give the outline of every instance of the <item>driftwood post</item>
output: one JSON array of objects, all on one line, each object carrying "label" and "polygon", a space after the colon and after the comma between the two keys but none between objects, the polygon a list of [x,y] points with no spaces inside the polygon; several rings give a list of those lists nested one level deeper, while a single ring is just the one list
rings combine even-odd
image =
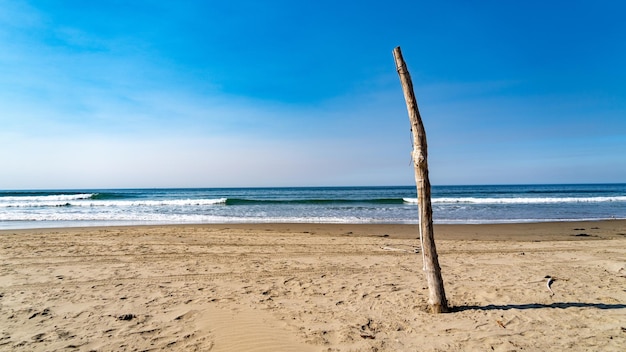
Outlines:
[{"label": "driftwood post", "polygon": [[405,98],[413,137],[413,149],[412,156],[414,164],[418,198],[420,235],[424,264],[423,268],[425,272],[429,289],[429,303],[432,313],[443,313],[448,311],[448,307],[434,239],[432,215],[431,194],[431,187],[428,174],[427,155],[427,143],[425,131],[418,108],[410,76],[402,55],[400,47],[396,47],[393,52],[397,70],[399,75]]}]

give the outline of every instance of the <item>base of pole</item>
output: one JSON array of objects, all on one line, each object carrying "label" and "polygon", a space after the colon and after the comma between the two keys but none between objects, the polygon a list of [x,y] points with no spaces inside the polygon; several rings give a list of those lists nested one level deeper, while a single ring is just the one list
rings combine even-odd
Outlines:
[{"label": "base of pole", "polygon": [[434,314],[447,313],[449,312],[449,308],[447,306],[435,304],[436,305],[431,304],[430,307],[430,312]]}]

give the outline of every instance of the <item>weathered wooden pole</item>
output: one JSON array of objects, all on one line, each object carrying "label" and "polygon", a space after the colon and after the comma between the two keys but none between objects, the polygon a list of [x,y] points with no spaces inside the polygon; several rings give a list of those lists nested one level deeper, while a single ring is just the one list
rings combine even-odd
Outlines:
[{"label": "weathered wooden pole", "polygon": [[414,92],[411,78],[403,58],[400,47],[396,47],[393,51],[394,58],[406,101],[413,138],[413,149],[412,156],[414,164],[416,182],[418,197],[420,235],[424,264],[424,269],[429,289],[429,303],[432,313],[440,313],[449,312],[434,239],[431,198],[431,187],[428,174],[427,153],[427,141],[424,127],[422,122]]}]

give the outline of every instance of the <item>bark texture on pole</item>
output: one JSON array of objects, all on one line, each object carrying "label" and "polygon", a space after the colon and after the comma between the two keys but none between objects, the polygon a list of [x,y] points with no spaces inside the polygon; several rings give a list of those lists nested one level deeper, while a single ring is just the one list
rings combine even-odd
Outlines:
[{"label": "bark texture on pole", "polygon": [[449,312],[435,244],[432,218],[431,189],[428,172],[427,155],[427,141],[425,131],[418,108],[410,75],[403,58],[400,47],[396,47],[393,51],[394,58],[406,101],[413,138],[413,149],[412,156],[414,164],[418,199],[420,231],[420,237],[424,262],[424,269],[429,289],[429,303],[432,313],[440,313]]}]

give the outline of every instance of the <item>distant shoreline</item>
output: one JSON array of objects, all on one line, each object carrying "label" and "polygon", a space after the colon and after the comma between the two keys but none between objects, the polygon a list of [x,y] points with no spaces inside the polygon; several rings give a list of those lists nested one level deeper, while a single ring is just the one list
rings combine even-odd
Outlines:
[{"label": "distant shoreline", "polygon": [[[72,225],[68,226],[63,224],[47,226],[15,227],[16,228],[0,228],[0,233],[7,232],[39,230],[59,230],[82,229],[113,228],[144,227],[230,227],[242,228],[249,227],[251,228],[267,226],[274,227],[282,227],[286,226],[295,227],[307,227],[311,226],[332,227],[343,227],[347,226],[368,227],[391,227],[395,228],[410,227],[417,227],[419,223],[360,223],[356,222],[352,223],[296,222],[220,222],[176,223],[128,223],[108,221],[111,224],[101,224],[96,221],[84,221],[90,223],[98,223],[95,225]],[[549,224],[577,224],[592,223],[615,222],[622,222],[626,223],[626,219],[618,218],[611,219],[592,219],[572,220],[568,219],[562,220],[505,222],[465,223],[434,223],[435,228],[457,228],[466,226],[475,227],[486,226],[515,227],[519,226]],[[44,221],[43,222],[52,223],[55,221]]]},{"label": "distant shoreline", "polygon": [[[614,220],[570,221],[521,223],[477,224],[434,224],[436,239],[445,240],[490,240],[533,241],[560,240],[586,240],[599,239],[626,238],[626,220],[622,219]],[[375,236],[406,239],[419,237],[418,224],[336,224],[314,223],[212,223],[208,224],[117,225],[107,226],[59,227],[51,227],[20,229],[0,229],[0,235],[20,233],[53,233],[64,232],[71,233],[89,231],[110,231],[137,228],[153,229],[158,228],[171,230],[176,228],[187,229],[193,228],[204,229],[231,229],[244,230],[250,232],[260,232],[267,231],[309,234],[324,233],[334,236]]]}]

